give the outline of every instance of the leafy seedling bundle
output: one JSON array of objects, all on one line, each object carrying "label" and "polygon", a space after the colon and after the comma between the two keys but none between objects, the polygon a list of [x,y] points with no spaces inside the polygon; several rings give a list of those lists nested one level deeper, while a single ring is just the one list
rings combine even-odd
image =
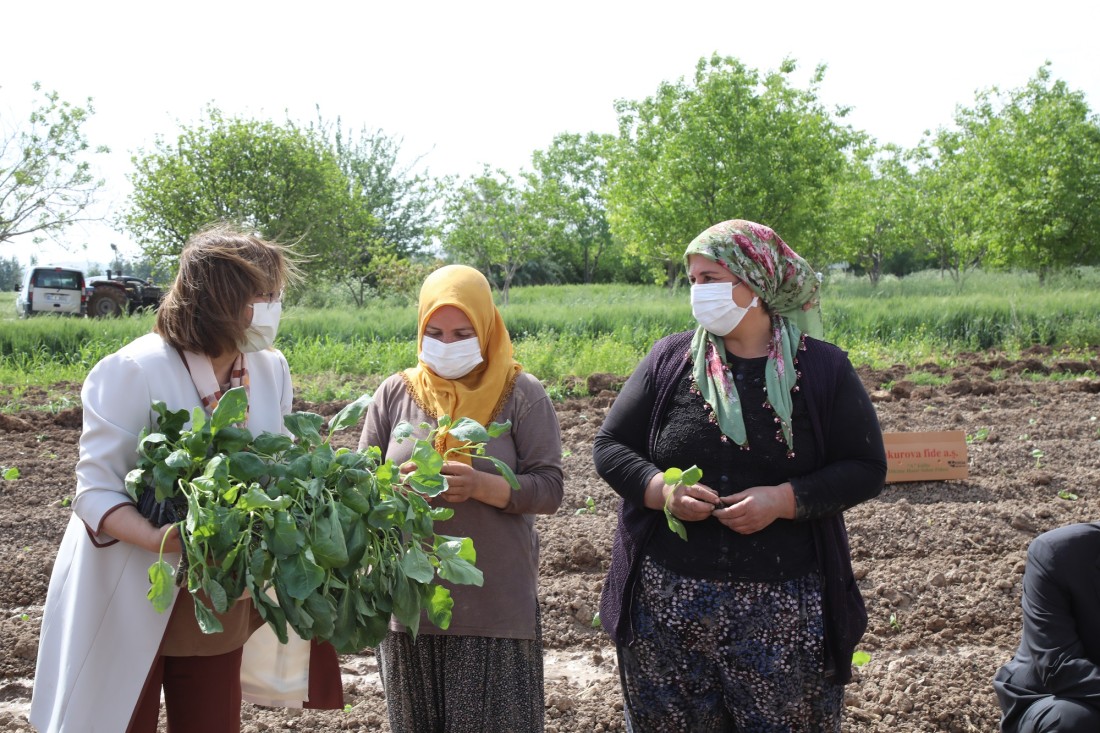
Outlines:
[{"label": "leafy seedling bundle", "polygon": [[[357,424],[370,402],[369,394],[350,404],[329,421],[327,435],[322,437],[323,416],[307,412],[290,413],[283,422],[291,435],[266,433],[255,436],[242,425],[248,412],[246,391],[236,387],[224,394],[208,420],[202,410],[170,412],[161,401],[152,405],[159,418],[156,430],[140,438],[138,466],[126,476],[127,490],[136,502],[144,491],[154,491],[157,502],[170,499],[186,503],[186,517],[178,524],[185,555],[180,574],[161,557],[149,568],[149,599],[161,613],[172,604],[174,581],[192,593],[198,626],[208,634],[223,630],[217,617],[247,592],[264,620],[285,643],[288,625],[302,638],[331,642],[341,654],[376,645],[385,636],[391,613],[416,636],[423,608],[432,624],[445,629],[450,623],[453,604],[449,590],[435,581],[482,585],[472,540],[434,533],[434,522],[451,518],[453,509],[432,507],[427,499],[446,490],[446,478],[440,474],[445,458],[432,447],[440,430],[468,442],[445,452],[483,456],[485,442],[509,429],[510,424],[483,426],[467,418],[452,423],[445,415],[423,440],[412,438],[414,427],[405,423],[398,427],[401,438],[414,439],[414,471],[403,473],[374,446],[360,452],[330,446],[331,434]],[[489,457],[516,489],[519,484],[509,468]]]}]

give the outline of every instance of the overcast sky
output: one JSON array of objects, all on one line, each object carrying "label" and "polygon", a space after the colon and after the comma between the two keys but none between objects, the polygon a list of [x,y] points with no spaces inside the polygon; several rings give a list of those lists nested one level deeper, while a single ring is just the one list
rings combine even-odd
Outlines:
[{"label": "overcast sky", "polygon": [[[749,4],[735,0],[502,2],[271,2],[202,0],[147,2],[14,0],[3,5],[0,56],[0,125],[6,130],[26,117],[34,81],[76,103],[92,96],[96,113],[85,129],[90,142],[112,148],[99,167],[108,184],[96,213],[112,217],[125,206],[131,155],[199,120],[211,102],[229,115],[309,122],[320,112],[356,130],[364,125],[403,140],[402,152],[410,159],[419,155],[431,175],[477,173],[485,163],[515,173],[559,132],[615,132],[614,100],[649,97],[662,81],[690,77],[700,56],[733,55],[759,71],[775,70],[786,56],[799,61],[799,86],[820,62],[829,65],[820,94],[826,104],[853,106],[848,122],[882,141],[912,147],[926,130],[950,125],[956,105],[971,106],[976,89],[1022,87],[1048,59],[1055,77],[1086,93],[1094,113],[1100,108],[1100,13],[1084,0],[872,2],[781,0]],[[77,225],[61,236],[69,251],[42,245],[37,259],[83,265],[109,260],[112,241],[126,254],[137,253],[128,236],[103,225]],[[25,261],[33,249],[30,241],[0,246],[0,257],[18,256]]]}]

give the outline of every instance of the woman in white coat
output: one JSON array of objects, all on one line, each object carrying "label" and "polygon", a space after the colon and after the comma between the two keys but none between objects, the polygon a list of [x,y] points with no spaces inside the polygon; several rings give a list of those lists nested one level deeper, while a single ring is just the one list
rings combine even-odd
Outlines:
[{"label": "woman in white coat", "polygon": [[258,703],[293,706],[340,707],[342,694],[335,654],[330,645],[313,645],[292,635],[290,644],[280,645],[247,598],[239,600],[222,618],[225,632],[206,636],[198,630],[189,593],[178,593],[171,612],[157,613],[147,598],[149,566],[156,560],[163,538],[167,562],[178,563],[181,544],[175,525],[157,528],[141,515],[124,490],[124,476],[136,466],[139,433],[156,425],[152,401],[163,401],[169,410],[213,409],[223,392],[240,385],[250,393],[247,426],[253,433],[283,431],[283,416],[291,410],[292,386],[287,361],[272,345],[281,313],[281,291],[296,272],[280,246],[222,225],[194,235],[182,250],[177,278],[159,309],[154,330],[100,361],[90,372],[82,387],[83,421],[72,516],[55,561],[44,612],[30,720],[41,732],[86,731],[156,733],[162,686],[170,732],[229,733],[239,731],[241,694]]}]

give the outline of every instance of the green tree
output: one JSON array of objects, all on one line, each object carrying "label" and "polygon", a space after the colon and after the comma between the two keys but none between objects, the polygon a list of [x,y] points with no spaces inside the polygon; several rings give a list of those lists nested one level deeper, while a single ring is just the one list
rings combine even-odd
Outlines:
[{"label": "green tree", "polygon": [[348,202],[338,221],[341,267],[332,270],[332,277],[345,285],[357,304],[362,305],[369,293],[394,284],[390,275],[397,269],[409,269],[409,260],[425,252],[430,245],[435,195],[426,177],[413,174],[414,161],[409,165],[399,164],[400,142],[379,130],[371,131],[364,127],[357,135],[344,132],[337,123],[334,139],[336,155],[348,185]]},{"label": "green tree", "polygon": [[1038,272],[1041,279],[1054,269],[1100,262],[1100,121],[1091,112],[1082,92],[1070,90],[1064,81],[1052,79],[1048,63],[1024,87],[1004,93],[995,88],[978,93],[974,108],[960,108],[955,119],[960,131],[959,143],[967,168],[977,172],[978,185],[974,187],[980,228],[988,245],[988,263]]},{"label": "green tree", "polygon": [[915,229],[917,242],[934,260],[934,266],[950,277],[960,289],[968,273],[981,264],[989,244],[981,226],[981,173],[975,168],[973,156],[964,155],[959,131],[942,129],[933,137],[925,140],[909,153],[917,166],[914,176],[914,183],[919,195],[913,200],[909,218]]},{"label": "green tree", "polygon": [[184,127],[174,142],[158,139],[154,150],[134,157],[135,170],[130,177],[134,189],[123,222],[147,256],[175,258],[191,233],[215,221],[226,220],[241,224],[268,238],[296,244],[297,254],[304,256],[306,269],[317,274],[338,266],[338,259],[332,256],[338,247],[337,221],[348,205],[348,186],[334,152],[318,131],[293,124],[225,117],[217,108],[208,108],[208,119],[193,127]]},{"label": "green tree", "polygon": [[22,265],[17,258],[13,256],[8,259],[0,259],[0,291],[11,291],[16,289],[21,285],[24,272]]},{"label": "green tree", "polygon": [[611,155],[607,199],[612,232],[624,242],[629,252],[649,262],[656,278],[671,281],[680,276],[682,248],[698,233],[716,222],[741,217],[770,225],[806,257],[818,254],[823,214],[831,199],[832,179],[845,168],[844,152],[853,139],[850,128],[837,123],[847,110],[830,113],[816,98],[825,69],[818,66],[807,89],[794,88],[787,77],[796,69],[794,61],[785,60],[778,71],[762,75],[733,58],[716,56],[698,61],[693,84],[662,82],[655,95],[640,101],[618,101],[619,137]]},{"label": "green tree", "polygon": [[446,181],[440,234],[443,248],[452,260],[464,262],[482,271],[494,286],[499,286],[504,304],[508,303],[510,287],[518,269],[529,262],[536,260],[545,250],[546,232],[538,230],[538,220],[529,215],[524,197],[513,178],[502,170],[491,172],[487,166],[480,175],[473,176],[461,183]]},{"label": "green tree", "polygon": [[[20,235],[32,235],[37,239],[45,235],[56,235],[74,222],[92,220],[81,215],[94,201],[95,195],[103,182],[93,177],[89,155],[109,152],[105,146],[91,147],[81,129],[94,111],[89,97],[82,108],[62,100],[56,92],[46,92],[32,111],[27,124],[8,129],[6,125],[0,128],[0,245]],[[33,87],[36,94],[42,90],[36,82]]]},{"label": "green tree", "polygon": [[857,147],[843,173],[837,176],[829,230],[829,257],[855,266],[867,275],[874,286],[894,263],[907,259],[917,240],[912,211],[918,197],[914,177],[909,168],[905,151],[891,144],[881,149],[869,141]]},{"label": "green tree", "polygon": [[592,133],[585,135],[564,133],[555,137],[546,150],[536,150],[532,155],[533,172],[524,173],[527,183],[526,196],[531,214],[540,220],[539,226],[545,227],[549,255],[564,272],[566,281],[593,283],[615,248],[602,195],[606,184],[606,152],[612,140],[611,136]]}]

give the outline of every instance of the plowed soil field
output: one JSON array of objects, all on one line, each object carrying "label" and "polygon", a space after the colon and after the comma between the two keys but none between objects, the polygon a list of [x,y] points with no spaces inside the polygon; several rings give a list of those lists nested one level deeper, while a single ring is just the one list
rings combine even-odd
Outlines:
[{"label": "plowed soil field", "polygon": [[[1066,524],[1100,519],[1100,358],[1071,361],[1038,347],[1013,362],[991,354],[964,354],[958,367],[945,371],[932,365],[861,372],[886,432],[963,430],[968,436],[969,479],[889,484],[879,497],[846,513],[855,565],[871,620],[860,648],[871,656],[847,689],[846,731],[996,731],[999,713],[990,681],[996,669],[1012,655],[1020,632],[1019,599],[1027,545],[1040,532]],[[537,519],[542,542],[541,597],[545,641],[547,731],[620,731],[621,706],[614,652],[602,630],[592,627],[603,576],[609,560],[617,496],[597,477],[591,462],[591,441],[615,395],[608,374],[588,378],[590,396],[558,405],[566,456],[566,498],[558,514]],[[73,473],[81,424],[78,385],[58,385],[77,406],[61,411],[30,409],[0,415],[0,464],[19,467],[21,477],[0,483],[0,731],[30,731],[27,719],[42,609],[54,555],[69,514],[62,500],[73,493]],[[243,731],[389,730],[375,660],[370,651],[342,657],[347,711],[292,711],[245,706]],[[343,405],[298,403],[294,407],[329,415]],[[32,405],[36,396],[25,393],[20,401]]]}]

